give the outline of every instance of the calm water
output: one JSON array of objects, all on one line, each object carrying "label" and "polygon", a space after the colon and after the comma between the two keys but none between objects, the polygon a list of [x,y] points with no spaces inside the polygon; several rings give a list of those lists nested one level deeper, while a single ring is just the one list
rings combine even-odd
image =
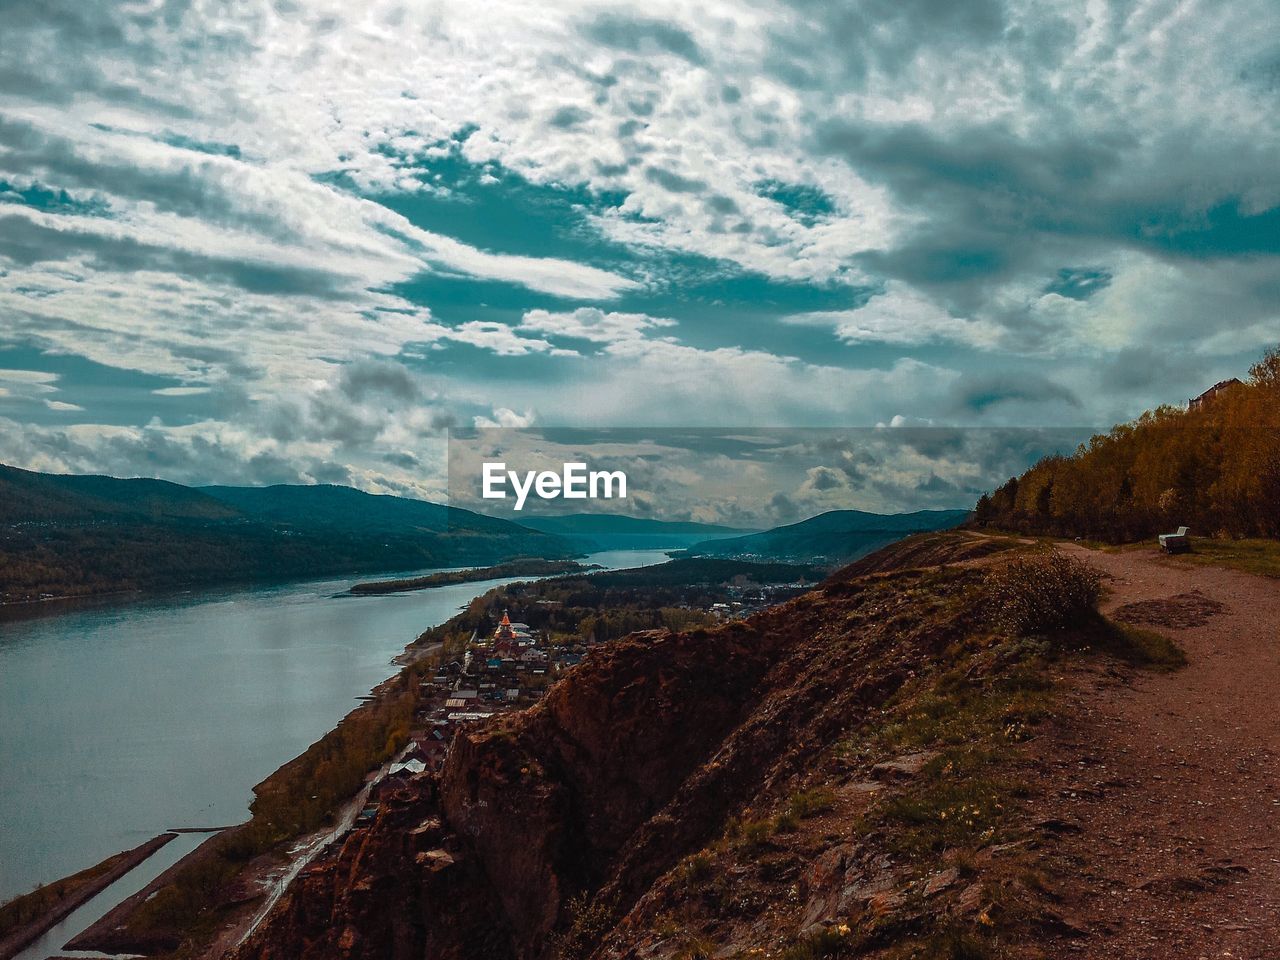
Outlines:
[{"label": "calm water", "polygon": [[[32,619],[0,623],[0,901],[88,866],[172,827],[229,825],[245,819],[252,786],[324,734],[375,685],[396,671],[389,660],[425,629],[449,618],[472,598],[504,580],[455,585],[411,593],[364,597],[334,596],[353,582],[348,579],[162,597],[131,604],[78,607]],[[614,551],[587,558],[611,569],[663,562],[662,551]]]}]

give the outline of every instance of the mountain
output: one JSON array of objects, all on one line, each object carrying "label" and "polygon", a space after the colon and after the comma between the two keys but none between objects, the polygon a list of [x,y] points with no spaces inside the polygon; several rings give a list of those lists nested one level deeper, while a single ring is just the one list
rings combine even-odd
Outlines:
[{"label": "mountain", "polygon": [[203,493],[171,482],[149,479],[122,479],[93,475],[51,475],[0,465],[0,525],[99,522],[110,520],[228,520],[240,517],[237,510]]},{"label": "mountain", "polygon": [[824,562],[849,562],[913,533],[945,529],[957,526],[969,516],[968,510],[925,510],[902,514],[884,515],[854,510],[841,510],[824,513],[800,522],[745,536],[703,541],[688,548],[689,555],[756,557],[793,561]]},{"label": "mountain", "polygon": [[673,522],[611,514],[578,514],[522,518],[520,524],[535,530],[572,539],[589,550],[686,548],[694,544],[723,537],[735,536],[754,531],[711,524],[692,522]]},{"label": "mountain", "polygon": [[517,535],[520,526],[504,520],[431,502],[388,495],[374,495],[349,487],[333,485],[281,485],[261,487],[209,486],[198,488],[199,492],[230,506],[245,515],[261,521],[309,529],[353,532],[404,533],[411,531],[443,532],[452,529]]},{"label": "mountain", "polygon": [[502,520],[437,504],[331,486],[215,487],[196,489],[160,480],[43,474],[0,465],[0,603],[143,589],[163,589],[236,581],[256,581],[492,563],[524,556],[560,558],[580,552],[565,539]]}]

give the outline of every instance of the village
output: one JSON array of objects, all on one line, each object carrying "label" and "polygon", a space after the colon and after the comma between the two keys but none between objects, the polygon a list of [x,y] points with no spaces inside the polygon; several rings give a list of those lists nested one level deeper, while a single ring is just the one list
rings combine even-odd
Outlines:
[{"label": "village", "polygon": [[[512,620],[505,611],[491,636],[483,638],[475,631],[460,658],[439,663],[432,675],[421,680],[411,742],[388,767],[372,775],[366,802],[353,822],[355,827],[366,826],[376,818],[382,801],[422,773],[439,773],[451,742],[460,727],[532,705],[541,699],[566,670],[578,664],[598,641],[592,637],[549,643],[545,631],[536,631],[526,623]],[[803,592],[809,586],[798,581],[786,584],[726,584],[722,600],[709,604],[703,611],[713,623],[742,618]]]}]

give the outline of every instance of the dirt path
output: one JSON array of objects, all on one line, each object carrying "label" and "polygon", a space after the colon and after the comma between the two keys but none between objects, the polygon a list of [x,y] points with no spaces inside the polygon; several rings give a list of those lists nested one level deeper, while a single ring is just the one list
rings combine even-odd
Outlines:
[{"label": "dirt path", "polygon": [[1280,582],[1225,569],[1184,566],[1150,551],[1108,553],[1066,543],[1059,548],[1091,563],[1111,577],[1104,612],[1174,636],[1188,656],[1189,666],[1175,673],[1122,676],[1115,673],[1087,676],[1072,695],[1075,708],[1044,757],[1054,789],[1042,813],[1084,828],[1058,843],[1066,873],[1064,909],[1089,932],[1059,941],[1053,956],[1175,960],[1224,957],[1269,960],[1280,957]]}]

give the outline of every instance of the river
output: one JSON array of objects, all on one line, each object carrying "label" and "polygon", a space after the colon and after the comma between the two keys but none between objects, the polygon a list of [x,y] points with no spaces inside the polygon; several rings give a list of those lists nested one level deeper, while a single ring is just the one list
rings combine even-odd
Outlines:
[{"label": "river", "polygon": [[[381,596],[345,596],[351,578],[247,588],[196,591],[123,603],[91,602],[0,623],[0,901],[93,864],[170,828],[219,826],[243,821],[254,785],[328,731],[370,689],[396,671],[390,660],[422,631],[449,618],[474,597],[508,580],[491,580]],[[601,552],[585,560],[609,568],[642,566],[666,560],[662,550]],[[99,916],[138,878],[127,877],[88,905]],[[191,848],[184,837],[168,846]]]}]

